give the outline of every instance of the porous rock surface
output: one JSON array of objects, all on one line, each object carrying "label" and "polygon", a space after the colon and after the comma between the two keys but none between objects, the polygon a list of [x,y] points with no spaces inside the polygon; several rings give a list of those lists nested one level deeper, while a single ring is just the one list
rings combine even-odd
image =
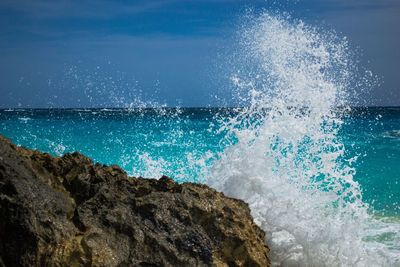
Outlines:
[{"label": "porous rock surface", "polygon": [[204,185],[188,183],[178,184],[169,178],[163,176],[160,180],[129,177],[120,167],[95,164],[88,158],[78,153],[74,153],[55,158],[48,154],[17,147],[4,137],[0,137],[0,266],[256,266],[269,266],[268,249],[264,241],[264,232],[253,223],[248,206],[242,201],[230,198]]}]

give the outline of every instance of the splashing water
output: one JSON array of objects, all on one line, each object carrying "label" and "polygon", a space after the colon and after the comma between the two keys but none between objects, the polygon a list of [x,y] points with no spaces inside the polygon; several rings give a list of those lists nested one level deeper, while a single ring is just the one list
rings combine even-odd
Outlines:
[{"label": "splashing water", "polygon": [[[242,71],[232,77],[240,98],[247,106],[239,111],[239,115],[225,122],[221,130],[227,131],[235,143],[220,154],[220,160],[213,166],[207,183],[231,196],[245,200],[249,204],[256,222],[266,231],[271,250],[271,257],[274,265],[293,266],[394,266],[400,264],[399,250],[390,249],[399,245],[398,226],[374,218],[368,212],[368,205],[363,202],[359,185],[353,178],[355,170],[350,163],[356,159],[346,158],[346,151],[338,133],[343,122],[342,118],[348,98],[347,90],[351,84],[352,67],[346,41],[338,38],[333,34],[320,34],[316,29],[284,17],[265,14],[253,21],[253,25],[243,30],[244,61],[253,65],[250,74],[244,75]],[[381,233],[389,233],[396,236],[386,243],[378,238]]]}]

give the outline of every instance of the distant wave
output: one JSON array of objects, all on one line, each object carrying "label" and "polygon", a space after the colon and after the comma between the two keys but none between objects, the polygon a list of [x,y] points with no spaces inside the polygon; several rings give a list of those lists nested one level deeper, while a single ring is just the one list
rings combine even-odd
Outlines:
[{"label": "distant wave", "polygon": [[400,130],[390,130],[392,131],[387,131],[382,134],[383,137],[390,138],[396,138],[394,139],[400,138]]}]

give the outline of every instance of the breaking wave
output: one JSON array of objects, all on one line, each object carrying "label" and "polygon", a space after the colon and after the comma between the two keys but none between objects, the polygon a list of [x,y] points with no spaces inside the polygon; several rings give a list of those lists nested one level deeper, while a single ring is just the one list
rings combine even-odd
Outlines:
[{"label": "breaking wave", "polygon": [[346,148],[340,138],[339,132],[343,123],[343,116],[348,109],[349,89],[352,85],[353,67],[347,41],[338,37],[333,33],[324,33],[299,21],[280,15],[262,14],[241,30],[241,58],[247,69],[238,66],[238,72],[232,76],[239,98],[245,107],[238,110],[238,115],[223,120],[221,131],[225,131],[232,144],[219,155],[219,160],[213,165],[207,183],[229,195],[244,200],[249,204],[256,222],[266,231],[273,265],[282,266],[395,266],[400,264],[399,248],[400,241],[398,224],[382,220],[370,214],[368,205],[363,202],[360,186],[353,178],[355,171],[351,163],[357,159],[346,157]]}]

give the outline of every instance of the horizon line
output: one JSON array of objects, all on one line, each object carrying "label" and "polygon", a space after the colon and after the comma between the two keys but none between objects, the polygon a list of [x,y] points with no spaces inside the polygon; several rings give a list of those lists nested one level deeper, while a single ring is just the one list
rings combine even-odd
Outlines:
[{"label": "horizon line", "polygon": [[[247,106],[153,106],[155,107],[149,106],[144,107],[0,107],[0,110],[4,111],[5,110],[68,110],[81,109],[88,110],[101,109],[108,110],[106,109],[114,110],[118,110],[141,109],[181,109],[214,109],[227,108],[231,109],[238,108],[244,108]],[[366,106],[339,106],[335,108],[344,108],[348,107],[353,108],[400,108],[400,105],[398,106],[371,105]]]}]

